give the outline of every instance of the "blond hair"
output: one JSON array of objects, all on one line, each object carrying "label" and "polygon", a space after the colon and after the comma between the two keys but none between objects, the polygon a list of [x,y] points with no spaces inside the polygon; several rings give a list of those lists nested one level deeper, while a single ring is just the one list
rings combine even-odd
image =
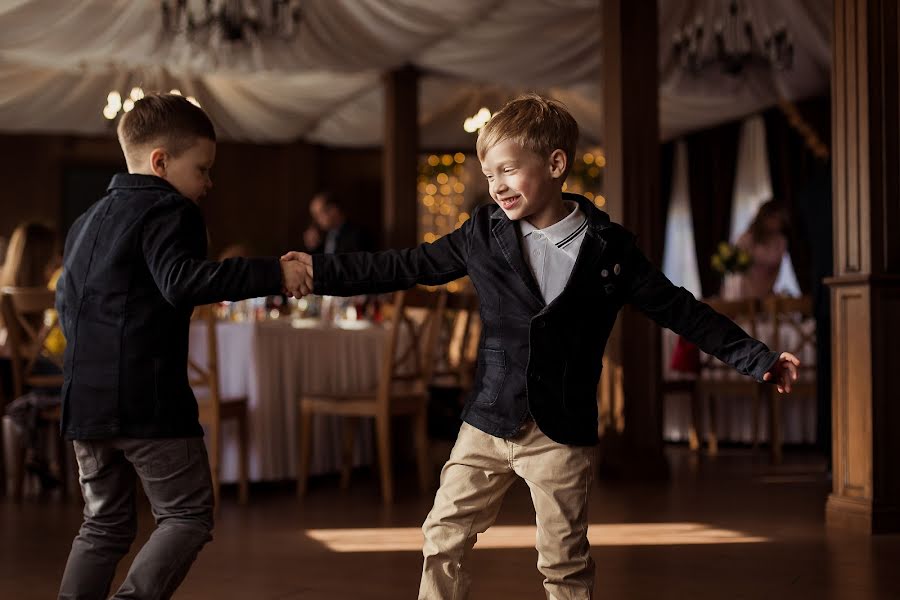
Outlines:
[{"label": "blond hair", "polygon": [[46,286],[51,273],[49,272],[60,251],[59,241],[55,230],[40,223],[29,222],[18,225],[11,236],[0,277],[0,287],[41,287]]},{"label": "blond hair", "polygon": [[486,152],[499,143],[508,139],[547,159],[554,150],[559,149],[565,152],[567,159],[566,168],[562,180],[567,176],[574,162],[575,151],[579,135],[577,123],[561,102],[532,93],[528,93],[515,98],[502,107],[487,123],[480,131],[476,143],[476,150],[479,160],[483,160]]},{"label": "blond hair", "polygon": [[128,163],[139,162],[141,153],[159,146],[165,148],[171,155],[176,157],[192,146],[198,138],[205,138],[215,142],[216,138],[214,126],[204,111],[180,95],[152,93],[135,102],[133,109],[122,116],[117,127],[118,139]]}]

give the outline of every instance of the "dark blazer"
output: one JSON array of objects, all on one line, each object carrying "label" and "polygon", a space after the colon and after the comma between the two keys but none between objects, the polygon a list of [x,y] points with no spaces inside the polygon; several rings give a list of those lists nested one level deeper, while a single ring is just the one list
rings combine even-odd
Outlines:
[{"label": "dark blazer", "polygon": [[[375,246],[369,233],[363,228],[350,221],[346,221],[337,231],[337,237],[335,241],[335,248],[334,253],[344,253],[374,250]],[[307,250],[310,254],[323,253],[325,250],[325,240],[328,233],[322,233],[322,242],[318,247]]]},{"label": "dark blazer", "polygon": [[62,430],[67,439],[188,437],[202,435],[196,401],[188,382],[187,363],[190,318],[194,305],[280,293],[283,282],[278,258],[253,259],[235,258],[219,263],[206,260],[207,235],[201,210],[163,179],[144,175],[121,174],[114,176],[105,196],[75,221],[66,238],[63,273],[58,282],[56,304],[67,345],[65,350]]},{"label": "dark blazer", "polygon": [[635,244],[634,236],[581,196],[564,194],[565,199],[577,201],[590,222],[566,289],[547,306],[520,249],[519,227],[497,206],[481,206],[462,227],[434,242],[409,249],[380,252],[314,256],[314,289],[317,294],[352,295],[404,289],[419,283],[437,286],[468,274],[479,296],[482,327],[475,383],[462,413],[466,423],[497,437],[512,437],[530,413],[544,434],[557,442],[574,445],[591,445],[597,443],[597,416],[596,393],[605,345],[618,313],[625,303],[631,303],[658,323],[671,329],[741,372],[760,381],[779,356],[682,288],[677,288],[647,260]]}]

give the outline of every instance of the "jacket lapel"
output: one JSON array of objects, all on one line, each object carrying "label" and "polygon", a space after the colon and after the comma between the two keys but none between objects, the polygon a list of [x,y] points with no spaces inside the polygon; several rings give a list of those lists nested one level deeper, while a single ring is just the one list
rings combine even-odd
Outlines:
[{"label": "jacket lapel", "polygon": [[606,236],[611,229],[609,216],[595,207],[591,202],[578,195],[564,193],[564,199],[576,201],[587,217],[589,225],[571,273],[569,278],[563,290],[552,304],[561,301],[575,290],[584,289],[587,281],[595,281],[599,276],[600,271],[598,265],[603,261],[607,247],[610,242]]},{"label": "jacket lapel", "polygon": [[533,275],[522,254],[519,236],[516,225],[504,215],[498,207],[492,215],[493,224],[492,229],[492,234],[509,264],[530,293],[538,310],[544,307],[545,303],[539,287]]}]

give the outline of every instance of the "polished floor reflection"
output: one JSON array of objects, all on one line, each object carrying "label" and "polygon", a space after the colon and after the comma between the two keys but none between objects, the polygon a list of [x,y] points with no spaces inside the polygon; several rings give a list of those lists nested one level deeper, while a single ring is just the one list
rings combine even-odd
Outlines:
[{"label": "polished floor reflection", "polygon": [[[715,459],[693,457],[679,447],[668,450],[673,468],[669,483],[598,482],[591,500],[591,539],[597,567],[596,597],[602,599],[804,599],[867,600],[900,598],[900,536],[863,537],[823,528],[824,501],[830,487],[820,459],[789,452],[784,467],[769,467],[764,452],[726,451]],[[205,549],[176,597],[180,599],[395,599],[415,597],[420,567],[421,524],[432,499],[417,496],[413,473],[400,486],[396,505],[382,508],[374,475],[363,471],[354,477],[350,491],[340,492],[336,478],[313,479],[307,499],[298,504],[289,484],[254,488],[249,508],[238,508],[234,491],[226,491],[213,542]],[[47,497],[0,505],[0,597],[26,600],[53,598],[71,540],[80,522],[80,505]],[[472,599],[542,598],[541,578],[535,568],[534,517],[525,485],[512,487],[496,526],[478,542],[472,565]],[[144,507],[140,540],[149,533],[150,515]]]}]

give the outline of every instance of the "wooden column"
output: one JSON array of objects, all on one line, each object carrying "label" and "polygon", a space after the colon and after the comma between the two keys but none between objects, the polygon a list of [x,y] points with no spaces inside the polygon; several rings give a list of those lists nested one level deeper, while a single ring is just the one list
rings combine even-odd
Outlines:
[{"label": "wooden column", "polygon": [[386,247],[391,248],[409,247],[418,243],[417,226],[417,201],[416,186],[418,163],[418,96],[417,73],[414,68],[408,66],[384,74],[385,106],[383,172],[384,191],[383,204],[383,240]]},{"label": "wooden column", "polygon": [[[659,187],[658,32],[656,0],[633,2],[625,0],[605,0],[602,4],[603,120],[606,163],[604,184],[607,207],[613,218],[638,235],[641,248],[654,263],[659,264],[662,258],[664,223]],[[613,387],[610,397],[621,399],[622,407],[612,407],[616,415],[602,431],[601,471],[617,476],[651,477],[666,474],[667,466],[663,455],[660,333],[657,325],[641,314],[627,307],[620,316],[618,326],[608,345],[605,382]]]},{"label": "wooden column", "polygon": [[832,330],[833,491],[826,504],[827,524],[869,533],[900,532],[900,395],[896,381],[900,358],[900,271],[900,117],[898,113],[898,8],[895,0],[844,0],[834,3],[833,81],[832,85],[835,275],[831,280]]}]

